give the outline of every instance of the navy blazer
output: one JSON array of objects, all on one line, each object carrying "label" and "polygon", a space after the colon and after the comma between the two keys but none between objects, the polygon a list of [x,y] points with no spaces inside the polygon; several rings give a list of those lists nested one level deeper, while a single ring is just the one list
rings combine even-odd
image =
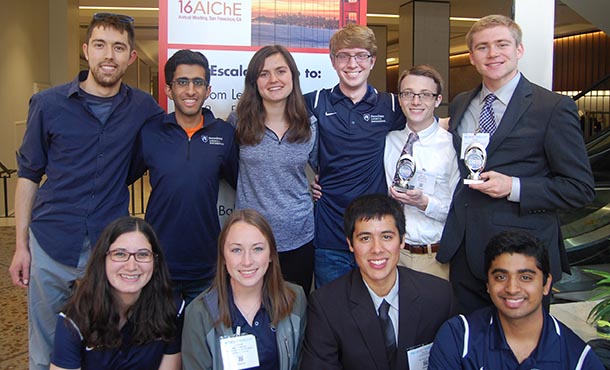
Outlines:
[{"label": "navy blazer", "polygon": [[[460,246],[464,245],[471,272],[480,279],[485,279],[484,262],[484,250],[490,238],[502,230],[519,229],[528,231],[543,241],[549,248],[551,271],[554,281],[560,280],[562,270],[568,272],[569,266],[562,238],[557,210],[581,207],[594,199],[594,182],[581,131],[575,103],[568,97],[554,93],[530,82],[522,75],[496,132],[491,138],[487,151],[488,156],[485,171],[493,171],[520,178],[520,202],[510,202],[506,198],[496,199],[470,188],[461,181],[457,184],[441,241],[441,247],[436,258],[443,263],[450,262]],[[450,130],[457,153],[461,148],[461,138],[456,131],[472,99],[476,97],[482,86],[458,95],[450,105]],[[462,160],[458,160],[461,175],[464,179],[469,174]]]},{"label": "navy blazer", "polygon": [[[382,331],[372,299],[364,283],[359,269],[355,269],[340,278],[314,291],[310,296],[307,315],[308,319],[303,349],[301,370],[332,370],[336,369],[381,370],[390,370],[387,357]],[[403,267],[398,267],[399,275],[399,311],[398,352],[395,369],[408,369],[407,349],[418,345],[431,343],[440,327],[454,313],[453,298],[450,283],[439,278]]]}]

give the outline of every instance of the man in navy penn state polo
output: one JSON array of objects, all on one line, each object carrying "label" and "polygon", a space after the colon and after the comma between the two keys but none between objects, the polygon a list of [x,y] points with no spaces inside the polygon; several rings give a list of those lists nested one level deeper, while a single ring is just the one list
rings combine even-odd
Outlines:
[{"label": "man in navy penn state polo", "polygon": [[550,292],[552,279],[547,248],[542,242],[526,232],[516,231],[504,231],[492,238],[485,249],[485,266],[487,273],[487,290],[494,305],[480,309],[470,314],[456,316],[445,323],[440,329],[434,341],[429,360],[429,370],[492,370],[503,369],[528,370],[532,369],[547,370],[575,369],[604,370],[603,366],[596,354],[571,330],[543,309],[542,298]]},{"label": "man in navy penn state polo", "polygon": [[350,23],[332,36],[329,47],[331,62],[339,78],[339,84],[330,89],[323,89],[306,94],[305,98],[308,109],[317,122],[319,133],[319,166],[317,171],[322,194],[315,206],[315,276],[316,288],[324,285],[348,272],[357,266],[342,231],[343,214],[348,204],[361,195],[375,193],[387,193],[383,164],[386,133],[404,128],[405,119],[396,96],[388,93],[380,93],[368,83],[368,77],[375,64],[377,47],[374,33],[367,27]]}]

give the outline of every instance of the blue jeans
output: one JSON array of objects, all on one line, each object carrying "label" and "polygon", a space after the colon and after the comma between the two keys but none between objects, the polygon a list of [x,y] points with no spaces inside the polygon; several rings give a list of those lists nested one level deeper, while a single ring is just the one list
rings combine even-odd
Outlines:
[{"label": "blue jeans", "polygon": [[172,280],[174,294],[181,297],[185,301],[185,305],[187,305],[201,293],[205,290],[212,284],[213,277],[208,279],[188,280]]},{"label": "blue jeans", "polygon": [[315,284],[316,288],[323,286],[340,277],[357,267],[352,251],[347,250],[329,249],[315,248],[315,261],[314,265],[315,279]]}]

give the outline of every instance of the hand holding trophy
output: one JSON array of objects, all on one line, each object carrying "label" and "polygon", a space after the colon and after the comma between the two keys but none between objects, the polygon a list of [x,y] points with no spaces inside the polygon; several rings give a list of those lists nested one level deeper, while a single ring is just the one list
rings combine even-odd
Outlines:
[{"label": "hand holding trophy", "polygon": [[480,177],[480,175],[483,171],[486,163],[487,157],[485,146],[478,142],[472,142],[466,149],[464,155],[464,162],[470,174],[469,174],[468,178],[464,179],[464,184],[478,184],[485,182]]},{"label": "hand holding trophy", "polygon": [[414,177],[416,170],[416,164],[414,159],[411,154],[406,153],[401,155],[397,163],[396,168],[396,172],[393,183],[393,187],[400,192],[406,192],[407,190],[414,189],[414,186],[409,184],[410,180]]}]

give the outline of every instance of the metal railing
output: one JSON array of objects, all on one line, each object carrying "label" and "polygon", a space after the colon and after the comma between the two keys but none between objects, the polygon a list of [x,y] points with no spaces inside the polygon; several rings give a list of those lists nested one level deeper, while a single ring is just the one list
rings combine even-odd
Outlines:
[{"label": "metal railing", "polygon": [[610,127],[610,73],[582,91],[560,91],[558,92],[571,97],[577,105],[579,112],[581,126],[585,140],[593,139],[603,131]]}]

